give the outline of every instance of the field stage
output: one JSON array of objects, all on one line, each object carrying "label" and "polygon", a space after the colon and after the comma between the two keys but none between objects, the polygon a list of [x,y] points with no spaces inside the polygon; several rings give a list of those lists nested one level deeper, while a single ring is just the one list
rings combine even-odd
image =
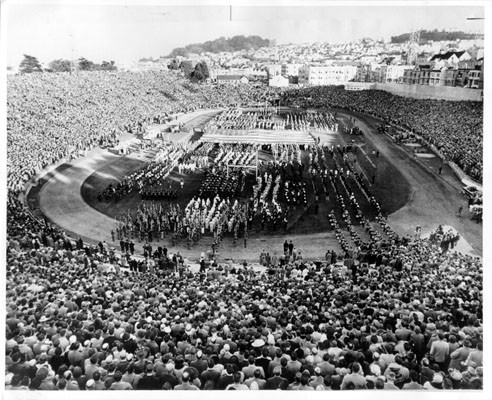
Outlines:
[{"label": "field stage", "polygon": [[[342,127],[362,123],[367,131],[361,136],[353,136],[340,129],[338,133],[328,132],[316,132],[310,135],[323,143],[344,146],[350,144],[357,150],[348,154],[364,177],[374,195],[381,204],[383,214],[388,215],[390,224],[393,218],[400,234],[411,234],[416,224],[420,224],[424,230],[435,229],[439,223],[443,223],[442,214],[452,215],[450,211],[444,212],[436,206],[432,219],[428,213],[415,213],[416,195],[424,186],[430,197],[434,192],[432,185],[436,186],[436,197],[444,196],[457,198],[455,191],[456,185],[451,175],[442,174],[449,181],[453,181],[454,188],[445,187],[443,182],[436,183],[435,177],[423,170],[418,177],[422,182],[413,181],[402,165],[407,162],[408,156],[400,153],[383,135],[376,134],[375,123],[371,118],[352,119],[341,111],[338,118]],[[90,161],[90,168],[80,174],[79,192],[81,196],[81,201],[90,207],[74,206],[74,210],[85,209],[84,213],[97,213],[89,218],[105,218],[106,223],[95,224],[99,229],[84,229],[84,224],[92,220],[84,221],[84,215],[79,215],[80,224],[73,224],[78,215],[71,215],[71,224],[64,223],[63,202],[57,211],[53,207],[53,199],[43,198],[43,191],[39,194],[42,211],[51,220],[76,236],[80,235],[91,241],[105,240],[117,246],[111,239],[110,232],[116,225],[115,217],[136,208],[141,201],[139,193],[132,193],[117,202],[97,201],[97,193],[111,182],[116,182],[129,173],[148,163],[154,155],[151,148],[143,152],[135,152],[127,156],[107,156],[101,153],[99,162]],[[238,259],[256,257],[263,247],[279,250],[285,238],[293,238],[298,247],[310,252],[314,258],[323,256],[329,246],[338,251],[327,216],[332,209],[340,221],[341,214],[333,195],[333,187],[328,196],[316,196],[318,181],[313,181],[305,170],[302,180],[306,185],[308,201],[307,207],[299,206],[291,207],[289,211],[289,221],[286,234],[281,226],[276,230],[262,229],[258,220],[253,224],[248,243],[248,249],[233,247],[231,238],[226,236],[221,247],[221,254]],[[179,192],[177,202],[183,207],[195,196],[205,175],[205,169],[198,170],[193,174],[180,174],[175,168],[166,180]],[[354,195],[366,216],[372,220],[371,225],[377,229],[378,225],[373,220],[375,213],[361,191],[352,183]],[[246,202],[252,196],[255,177],[253,169],[247,176],[245,188],[238,197]],[[62,193],[68,181],[56,175],[48,181],[48,185],[57,185],[44,193]],[[272,151],[266,146],[258,152],[260,161],[266,163],[272,160]],[[189,253],[185,243],[170,244],[170,238],[165,238],[162,245]],[[190,251],[194,253],[210,245],[212,239],[204,237]],[[308,166],[309,155],[306,150],[301,150],[301,162]],[[329,166],[342,163],[342,155],[335,155]],[[200,140],[203,136],[191,133],[186,135],[187,140]],[[207,122],[208,118],[188,116],[187,124],[193,125],[193,121],[201,118]],[[356,227],[361,237],[366,239],[363,227]],[[218,143],[209,157],[213,158],[220,147]],[[183,135],[172,133],[171,140],[178,138],[183,139]],[[338,187],[348,205],[348,194]],[[451,221],[452,225],[463,232],[459,223]],[[480,253],[481,249],[474,240],[475,248]],[[71,189],[66,196],[71,196],[76,189]],[[317,202],[319,208],[316,215],[314,206]],[[411,215],[404,210],[410,207],[412,211]],[[369,182],[374,176],[375,180],[374,186]],[[381,150],[381,154],[374,153],[376,148]],[[184,183],[183,189],[179,188],[182,179]],[[423,166],[411,165],[417,170]],[[401,224],[402,216],[407,223]],[[467,221],[460,221],[462,227]],[[261,239],[271,237],[270,241]],[[280,203],[284,200],[280,194]]]},{"label": "field stage", "polygon": [[[268,235],[288,234],[293,235],[326,232],[333,230],[327,216],[332,210],[343,228],[345,226],[343,212],[335,195],[335,189],[342,195],[344,203],[350,205],[350,195],[354,196],[360,206],[362,214],[372,221],[378,213],[352,176],[344,184],[335,179],[328,185],[324,185],[321,177],[310,174],[312,146],[319,142],[324,157],[326,170],[334,170],[338,167],[343,168],[345,156],[351,161],[356,171],[360,172],[364,183],[371,188],[381,205],[383,214],[388,215],[400,208],[408,201],[409,188],[396,169],[386,162],[382,157],[375,161],[367,160],[368,155],[354,144],[352,139],[332,130],[326,125],[317,129],[306,128],[300,131],[291,129],[234,129],[210,128],[210,120],[205,119],[206,123],[201,126],[190,121],[194,128],[208,127],[202,135],[196,138],[199,143],[214,143],[209,155],[209,162],[212,166],[218,153],[224,146],[251,145],[258,149],[258,174],[264,176],[269,164],[276,160],[277,150],[286,147],[293,150],[299,144],[300,161],[304,168],[301,181],[306,190],[307,200],[304,204],[288,205],[284,194],[281,189],[278,201],[284,210],[288,209],[288,221],[286,225],[277,223],[273,227],[262,223],[260,218],[255,218],[248,235],[253,238]],[[192,173],[179,173],[177,167],[173,169],[161,186],[177,191],[177,201],[143,201],[136,189],[118,201],[101,201],[97,199],[97,194],[103,191],[109,183],[115,185],[127,175],[145,166],[148,160],[136,160],[130,157],[122,157],[91,175],[84,183],[81,190],[82,197],[89,205],[104,214],[117,219],[129,213],[134,215],[140,204],[145,204],[150,207],[153,203],[165,208],[176,202],[182,210],[194,196],[198,196],[201,185],[207,173],[207,168],[201,168]],[[254,186],[256,182],[256,155],[246,170],[244,189],[232,196],[242,203],[253,206]],[[367,234],[362,226],[356,226],[358,233],[364,240],[368,240]],[[292,167],[288,165],[285,171],[284,179],[292,179]],[[357,221],[356,211],[348,206],[351,221]],[[376,168],[378,173],[378,183],[373,185],[372,181]],[[342,154],[344,147],[352,150]]]}]

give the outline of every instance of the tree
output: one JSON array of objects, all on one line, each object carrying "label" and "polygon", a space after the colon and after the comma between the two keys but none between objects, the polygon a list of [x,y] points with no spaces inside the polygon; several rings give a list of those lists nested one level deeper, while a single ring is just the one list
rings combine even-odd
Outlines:
[{"label": "tree", "polygon": [[49,63],[49,67],[52,72],[70,72],[72,69],[72,63],[70,60],[58,59],[59,60],[54,60]]},{"label": "tree", "polygon": [[39,62],[36,57],[24,54],[24,58],[21,62],[19,67],[19,71],[22,73],[42,72],[42,68]]},{"label": "tree", "polygon": [[204,80],[205,79],[203,74],[202,69],[201,63],[197,63],[193,72],[192,73],[191,77],[193,81],[197,81],[200,82]]},{"label": "tree", "polygon": [[186,78],[190,78],[194,70],[193,66],[191,61],[185,60],[186,61],[182,61],[179,67],[183,73]]},{"label": "tree", "polygon": [[106,62],[108,61],[102,61],[102,62],[99,69],[101,70],[112,71],[117,69],[117,68],[114,61]]},{"label": "tree", "polygon": [[210,76],[209,72],[208,67],[205,61],[204,61],[197,63],[193,72],[191,76],[191,79],[196,82],[200,82],[204,81]]},{"label": "tree", "polygon": [[201,64],[201,69],[205,80],[206,79],[210,77],[210,75],[209,70],[206,62],[204,61],[203,61],[199,64]]},{"label": "tree", "polygon": [[78,61],[78,69],[84,71],[88,71],[93,69],[94,65],[94,63],[88,60],[83,57],[81,57]]},{"label": "tree", "polygon": [[168,69],[173,70],[178,70],[180,67],[180,65],[177,59],[173,59],[168,65]]}]

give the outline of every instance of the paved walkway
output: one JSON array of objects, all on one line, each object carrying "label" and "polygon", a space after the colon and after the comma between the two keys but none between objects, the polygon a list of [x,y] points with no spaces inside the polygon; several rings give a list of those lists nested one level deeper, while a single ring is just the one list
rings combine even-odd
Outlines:
[{"label": "paved walkway", "polygon": [[[88,206],[83,200],[80,191],[85,180],[94,172],[115,161],[119,157],[106,150],[94,149],[84,158],[75,161],[62,172],[54,171],[50,180],[40,189],[39,202],[41,210],[49,219],[75,237],[81,237],[88,242],[106,241],[118,249],[120,244],[111,241],[110,233],[117,221]],[[384,136],[375,134],[368,136],[375,146],[399,168],[403,168],[405,174],[414,189],[411,201],[404,207],[388,217],[390,224],[399,234],[412,234],[416,224],[422,226],[424,235],[442,223],[450,224],[461,233],[463,238],[458,244],[457,252],[481,254],[481,248],[472,241],[473,246],[467,242],[468,234],[466,228],[471,221],[458,220],[450,211],[456,198],[456,188],[438,179],[409,157],[399,153],[393,144],[384,141]],[[309,254],[309,259],[323,259],[327,249],[338,249],[338,244],[331,231],[317,234],[301,235],[275,235],[249,239],[246,248],[241,238],[235,246],[230,238],[225,238],[218,248],[218,255],[220,260],[231,259],[240,262],[244,260],[251,262],[258,261],[259,254],[263,251],[280,254],[284,240],[292,240],[297,249],[301,250],[304,258]],[[153,242],[153,246],[164,245],[172,252],[179,252],[191,261],[198,259],[201,253],[210,250],[212,238],[205,238],[189,250],[184,242],[173,247],[167,243]],[[176,122],[187,122],[211,110],[200,111],[180,116]],[[481,228],[475,227],[473,239],[481,241]],[[368,122],[360,119],[359,123],[365,131],[369,131]],[[176,133],[181,140],[188,140],[192,132],[185,135]],[[142,252],[142,244],[136,241],[136,252]],[[132,157],[142,157],[142,154],[135,153]]]}]

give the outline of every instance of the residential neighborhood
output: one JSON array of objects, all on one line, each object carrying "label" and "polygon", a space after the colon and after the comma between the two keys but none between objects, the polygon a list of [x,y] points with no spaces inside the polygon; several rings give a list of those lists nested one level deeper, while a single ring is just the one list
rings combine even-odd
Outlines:
[{"label": "residential neighborhood", "polygon": [[[353,42],[337,44],[325,43],[295,44],[275,44],[274,40],[270,46],[257,49],[232,52],[189,54],[185,57],[177,57],[178,63],[187,60],[192,62],[205,61],[209,67],[210,73],[209,82],[220,84],[247,84],[257,80],[276,87],[323,85],[343,85],[350,82],[462,87],[473,89],[483,89],[483,76],[484,42],[483,38],[478,37],[473,40],[439,41],[423,44],[415,43],[410,40],[404,43],[394,43],[366,38]],[[120,69],[138,70],[166,69],[171,60],[163,57],[155,60],[148,59],[126,66],[121,66]]]}]

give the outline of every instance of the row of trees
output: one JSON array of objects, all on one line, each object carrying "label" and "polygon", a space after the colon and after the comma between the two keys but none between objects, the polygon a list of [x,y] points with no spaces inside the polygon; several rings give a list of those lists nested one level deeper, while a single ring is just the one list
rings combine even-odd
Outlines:
[{"label": "row of trees", "polygon": [[82,57],[75,61],[60,59],[54,60],[49,63],[47,68],[43,68],[36,57],[29,55],[24,55],[24,58],[21,62],[19,68],[19,72],[24,73],[47,72],[70,72],[75,70],[86,71],[109,71],[116,70],[117,68],[114,61],[104,61],[100,64],[95,63]]},{"label": "row of trees", "polygon": [[231,52],[245,50],[256,50],[262,47],[266,47],[270,45],[270,40],[261,38],[262,37],[256,35],[250,36],[237,35],[231,38],[220,37],[220,38],[212,41],[208,41],[204,43],[193,44],[180,48],[176,48],[170,53],[170,57],[182,56],[186,57],[190,53],[199,54],[203,52],[219,53],[222,52]]},{"label": "row of trees", "polygon": [[[462,31],[456,31],[448,32],[444,30],[440,31],[436,29],[430,31],[426,30],[422,30],[420,33],[420,41],[423,45],[429,41],[454,41],[459,39],[462,40],[472,40],[476,38],[482,38],[483,40],[483,35],[479,34],[471,33],[466,33]],[[391,37],[391,43],[404,43],[408,41],[410,37],[410,33],[406,33],[400,35]]]}]

